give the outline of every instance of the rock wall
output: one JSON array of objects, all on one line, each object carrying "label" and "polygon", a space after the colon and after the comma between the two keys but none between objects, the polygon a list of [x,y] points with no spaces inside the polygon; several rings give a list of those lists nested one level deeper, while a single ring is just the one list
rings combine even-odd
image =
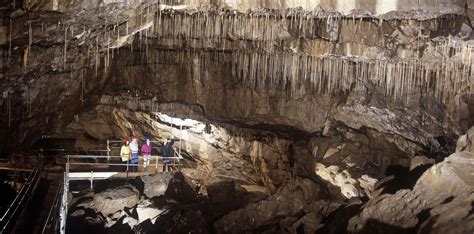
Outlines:
[{"label": "rock wall", "polygon": [[[2,125],[9,126],[1,135],[14,139],[8,145],[10,152],[23,142],[30,144],[39,136],[61,131],[83,107],[96,105],[99,92],[133,89],[155,93],[158,102],[177,102],[201,108],[207,118],[267,128],[283,126],[310,134],[320,134],[327,123],[338,122],[355,129],[371,128],[383,133],[395,135],[429,148],[441,149],[437,137],[453,138],[472,124],[472,46],[469,41],[472,30],[464,12],[450,11],[466,4],[462,1],[442,1],[435,7],[426,7],[425,0],[414,4],[399,1],[395,6],[382,1],[363,1],[355,4],[337,1],[306,2],[302,1],[210,2],[211,6],[242,7],[242,12],[236,13],[204,7],[206,2],[185,2],[185,9],[170,1],[160,5],[153,2],[141,4],[135,1],[110,2],[106,1],[72,4],[65,1],[25,1],[22,8],[10,13],[11,23],[4,21],[3,26],[8,34],[2,48],[4,54],[2,92]],[[406,9],[414,10],[422,8],[438,17],[422,21],[412,15],[378,18],[346,17],[318,8],[311,14],[305,11],[293,10],[276,13],[275,9],[300,6],[312,8],[311,3],[345,13],[354,8],[375,14],[388,11],[394,7],[401,13]],[[200,6],[199,11],[191,11],[192,6]],[[445,11],[440,16],[438,10],[441,5]],[[263,12],[251,4],[262,5]],[[46,9],[59,12],[42,13]],[[173,4],[174,9],[166,9]]]}]

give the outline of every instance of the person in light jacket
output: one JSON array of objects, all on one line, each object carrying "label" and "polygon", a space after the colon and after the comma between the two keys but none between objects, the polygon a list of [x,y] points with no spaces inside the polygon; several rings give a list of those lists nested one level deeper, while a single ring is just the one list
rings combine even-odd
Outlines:
[{"label": "person in light jacket", "polygon": [[129,141],[128,138],[126,138],[123,140],[123,144],[121,148],[120,153],[121,159],[123,163],[128,163],[128,162],[130,159],[131,154],[131,150],[129,145]]},{"label": "person in light jacket", "polygon": [[132,140],[130,144],[131,154],[131,171],[133,172],[137,172],[137,167],[139,159],[139,146],[138,141],[136,137],[132,137]]}]

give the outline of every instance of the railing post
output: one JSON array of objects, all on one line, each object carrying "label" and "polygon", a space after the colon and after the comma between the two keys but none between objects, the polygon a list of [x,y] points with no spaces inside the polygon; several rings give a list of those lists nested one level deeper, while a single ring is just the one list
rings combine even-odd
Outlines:
[{"label": "railing post", "polygon": [[181,155],[182,143],[183,138],[183,134],[182,130],[183,126],[181,122],[180,129],[180,140],[179,151],[179,155]]},{"label": "railing post", "polygon": [[110,142],[111,141],[107,140],[107,160],[109,164],[110,162]]},{"label": "railing post", "polygon": [[90,184],[90,188],[92,192],[93,190],[93,171],[91,171]]},{"label": "railing post", "polygon": [[156,160],[155,163],[156,165],[155,166],[157,171],[158,165],[158,159],[159,161],[158,156],[156,156]]},{"label": "railing post", "polygon": [[130,159],[128,160],[127,161],[127,165],[126,169],[127,167],[126,173],[126,177],[128,180],[129,166]]}]

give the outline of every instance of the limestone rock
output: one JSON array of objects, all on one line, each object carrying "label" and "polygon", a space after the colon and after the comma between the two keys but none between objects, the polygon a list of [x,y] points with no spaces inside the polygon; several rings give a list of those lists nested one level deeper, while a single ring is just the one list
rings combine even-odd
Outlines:
[{"label": "limestone rock", "polygon": [[474,220],[472,215],[464,207],[474,201],[472,194],[474,190],[474,154],[467,152],[462,152],[453,154],[440,163],[434,165],[429,169],[420,177],[412,190],[403,189],[398,191],[394,194],[382,194],[372,199],[366,204],[365,204],[361,213],[350,220],[348,227],[348,231],[353,232],[384,232],[388,231],[405,232],[409,232],[414,229],[424,221],[423,227],[419,231],[422,233],[430,233],[434,232],[439,233],[449,230],[448,227],[453,227],[453,233],[469,233],[474,231]]},{"label": "limestone rock", "polygon": [[434,159],[430,159],[425,156],[414,156],[416,157],[412,158],[410,166],[410,170],[412,170],[420,166],[429,164],[431,165],[435,163],[435,161]]},{"label": "limestone rock", "polygon": [[0,26],[0,45],[6,45],[8,41],[7,32],[7,27],[4,27]]},{"label": "limestone rock", "polygon": [[274,194],[266,199],[249,205],[241,209],[231,212],[215,222],[214,226],[218,233],[240,233],[255,230],[259,227],[267,225],[274,224],[284,217],[289,217],[294,216],[319,197],[319,188],[312,180],[297,178],[297,179],[281,188]]},{"label": "limestone rock", "polygon": [[255,186],[248,186],[236,184],[236,182],[232,180],[223,180],[221,181],[214,181],[210,183],[207,187],[207,193],[210,201],[213,205],[217,213],[222,215],[231,211],[244,207],[245,205],[253,203],[265,198],[267,196],[267,192],[262,193],[262,189]]},{"label": "limestone rock", "polygon": [[432,233],[436,234],[453,233],[459,234],[466,233],[472,233],[474,230],[474,215],[472,212],[472,203],[474,200],[474,193],[469,196],[459,196],[455,197],[452,201],[434,208],[430,210],[430,216],[427,220],[423,222],[418,233]]},{"label": "limestone rock", "polygon": [[138,220],[130,216],[128,216],[124,218],[122,222],[124,223],[122,224],[128,224],[133,231],[133,228],[138,224]]},{"label": "limestone rock", "polygon": [[474,153],[474,126],[472,127],[471,127],[465,135],[463,135],[458,139],[456,147],[456,152],[467,151],[473,153]]},{"label": "limestone rock", "polygon": [[94,200],[94,206],[97,211],[101,213],[105,216],[107,216],[116,212],[122,210],[126,207],[133,207],[138,203],[139,199],[139,192],[136,188],[131,185],[125,185],[117,188],[109,189],[103,192],[94,195],[93,202]]},{"label": "limestone rock", "polygon": [[152,206],[151,202],[147,200],[145,200],[138,205],[136,209],[138,216],[138,222],[139,224],[149,219],[152,223],[153,224],[154,224],[157,218],[163,211],[163,210],[157,208]]},{"label": "limestone rock", "polygon": [[351,177],[350,173],[346,170],[339,171],[339,167],[332,165],[327,167],[323,164],[317,163],[315,167],[315,171],[318,176],[332,184],[340,188],[342,195],[346,197],[346,198],[357,197],[360,195],[359,191],[356,187],[357,185],[357,181]]},{"label": "limestone rock", "polygon": [[84,209],[78,209],[76,210],[70,214],[68,215],[71,217],[81,217],[85,215],[86,213]]},{"label": "limestone rock", "polygon": [[414,189],[422,188],[427,189],[435,193],[440,193],[455,196],[469,192],[474,192],[474,153],[464,152],[455,153],[451,155],[442,162],[433,166],[425,172],[417,182]]},{"label": "limestone rock", "polygon": [[322,215],[315,213],[311,213],[307,214],[300,219],[294,223],[292,225],[289,229],[290,233],[299,233],[298,230],[301,227],[303,227],[304,233],[315,233],[316,231],[322,224],[320,224],[322,220]]},{"label": "limestone rock", "polygon": [[361,187],[367,196],[371,197],[371,193],[374,191],[375,187],[375,185],[378,181],[378,180],[367,175],[362,175],[358,180]]},{"label": "limestone rock", "polygon": [[164,172],[166,173],[162,173],[151,175],[142,176],[141,179],[143,181],[144,185],[144,194],[149,198],[160,196],[164,195],[168,187],[168,185],[171,180],[174,176],[174,173],[170,172]]}]

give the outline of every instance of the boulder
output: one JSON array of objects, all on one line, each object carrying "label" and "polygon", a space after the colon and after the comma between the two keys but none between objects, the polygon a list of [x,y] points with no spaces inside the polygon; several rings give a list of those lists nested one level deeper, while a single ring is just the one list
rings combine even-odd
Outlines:
[{"label": "boulder", "polygon": [[84,209],[78,209],[76,210],[70,214],[68,215],[71,217],[83,217],[86,213]]},{"label": "boulder", "polygon": [[474,192],[474,153],[464,152],[455,153],[451,155],[442,162],[435,165],[425,172],[417,182],[414,189],[427,189],[434,193],[442,193],[451,196],[457,196],[469,192]]},{"label": "boulder", "polygon": [[360,193],[358,189],[357,181],[351,177],[350,173],[346,170],[339,171],[339,167],[332,165],[327,167],[323,164],[317,163],[315,169],[316,174],[324,180],[340,188],[342,195],[348,198],[354,197],[358,197]]},{"label": "boulder", "polygon": [[319,196],[320,187],[309,179],[298,178],[293,181],[280,188],[276,193],[266,199],[246,206],[246,207],[230,212],[214,223],[214,227],[218,233],[238,233],[255,231],[260,227],[277,224],[281,219],[296,216],[298,213],[303,212],[303,209],[313,203]]},{"label": "boulder", "polygon": [[136,210],[138,215],[138,222],[139,224],[149,219],[150,220],[152,224],[154,224],[157,218],[164,210],[153,207],[152,203],[148,200],[145,200],[137,206]]},{"label": "boulder", "polygon": [[430,217],[422,224],[418,233],[426,233],[437,234],[454,233],[458,234],[467,233],[472,233],[474,229],[474,214],[472,211],[472,203],[474,200],[474,193],[469,196],[459,196],[453,199],[452,201],[434,208],[430,212]]},{"label": "boulder", "polygon": [[469,152],[474,153],[474,126],[470,128],[466,134],[461,136],[458,140],[456,146],[456,152],[468,151]]},{"label": "boulder", "polygon": [[266,194],[269,192],[263,190],[257,186],[247,185],[249,186],[240,186],[233,180],[221,180],[219,181],[214,181],[207,185],[207,192],[209,199],[217,213],[222,215],[231,211],[237,209],[241,208],[248,204],[253,203],[266,197]]},{"label": "boulder", "polygon": [[173,177],[174,177],[174,173],[172,172],[164,172],[166,173],[162,173],[151,175],[146,175],[141,177],[142,182],[143,180],[144,186],[144,194],[149,198],[161,196],[163,196],[168,188],[168,185]]},{"label": "boulder", "polygon": [[[423,227],[418,231],[422,233],[472,233],[474,230],[474,215],[470,212],[474,198],[472,194],[474,191],[474,154],[467,152],[460,152],[451,155],[442,162],[434,165],[423,173],[414,186],[412,190],[406,189],[399,190],[393,194],[383,194],[375,197],[365,204],[360,214],[351,219],[347,228],[348,232],[379,233],[383,232],[394,233],[411,233],[423,223]],[[454,229],[450,229],[447,227],[453,227]]]},{"label": "boulder", "polygon": [[93,199],[94,203],[94,206],[97,211],[101,213],[105,216],[107,216],[116,212],[122,210],[126,207],[133,207],[138,203],[139,199],[139,192],[134,186],[130,185],[121,186],[116,188],[110,189],[100,193],[94,195]]},{"label": "boulder", "polygon": [[290,233],[299,233],[298,230],[302,228],[304,231],[304,233],[315,233],[318,228],[322,225],[321,222],[323,218],[323,216],[319,214],[315,213],[311,213],[307,214],[294,223],[292,225],[289,229]]},{"label": "boulder", "polygon": [[122,222],[124,223],[122,224],[128,224],[133,231],[133,228],[138,224],[138,220],[130,216],[128,216],[124,218]]}]

